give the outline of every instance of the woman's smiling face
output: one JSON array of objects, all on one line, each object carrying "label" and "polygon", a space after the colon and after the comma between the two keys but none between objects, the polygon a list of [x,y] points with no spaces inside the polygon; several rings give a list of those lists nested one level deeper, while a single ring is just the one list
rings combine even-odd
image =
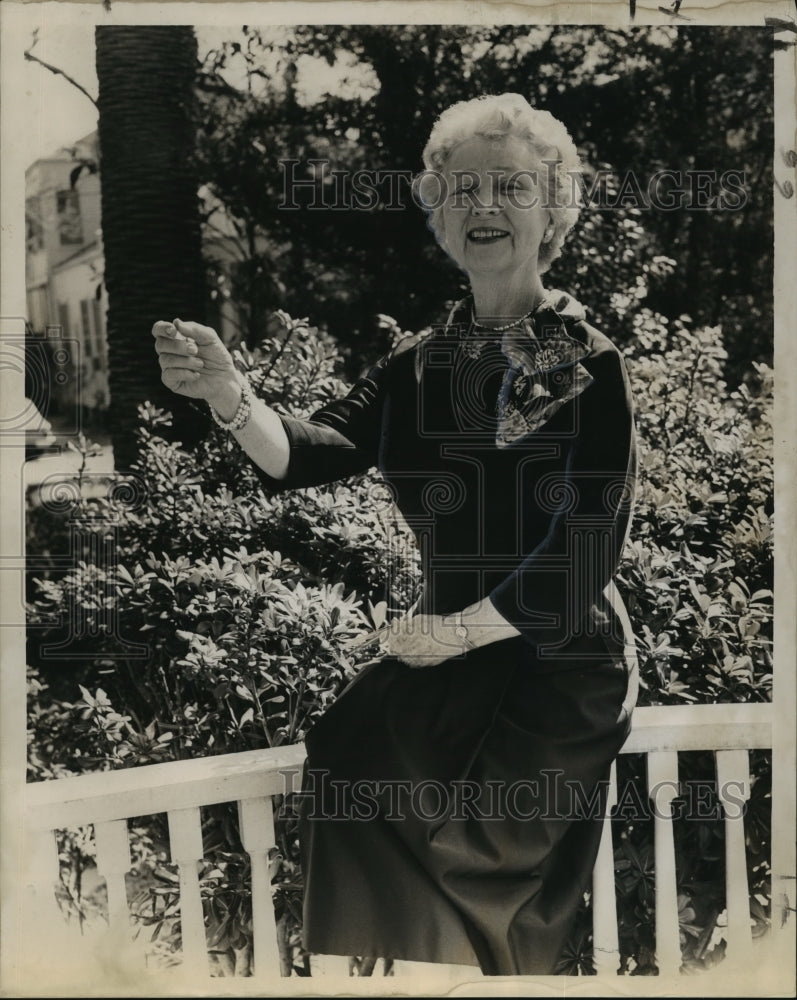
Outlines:
[{"label": "woman's smiling face", "polygon": [[507,275],[518,270],[536,275],[538,251],[550,218],[546,203],[546,166],[538,163],[527,144],[514,136],[491,139],[476,136],[462,142],[453,150],[445,169],[447,196],[442,213],[445,243],[453,259],[469,274],[492,272]]}]

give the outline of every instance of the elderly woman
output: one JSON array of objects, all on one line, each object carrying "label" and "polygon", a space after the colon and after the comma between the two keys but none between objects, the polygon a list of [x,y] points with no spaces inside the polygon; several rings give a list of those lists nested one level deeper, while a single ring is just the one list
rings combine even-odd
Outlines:
[{"label": "elderly woman", "polygon": [[217,421],[231,429],[269,493],[327,483],[378,466],[422,552],[424,587],[418,605],[390,625],[382,655],[367,665],[309,732],[300,829],[305,882],[304,943],[310,952],[476,965],[486,974],[553,973],[591,874],[599,842],[610,764],[627,737],[636,690],[633,634],[612,579],[628,533],[636,474],[636,445],[629,385],[621,354],[568,294],[545,291],[541,280],[578,216],[578,154],[563,124],[511,93],[459,103],[441,115],[429,138],[417,187],[439,243],[469,277],[471,292],[431,334],[403,339],[342,397],[325,405],[306,420],[278,414],[252,395],[213,330],[177,320],[154,328],[165,383],[179,393],[208,400]]}]

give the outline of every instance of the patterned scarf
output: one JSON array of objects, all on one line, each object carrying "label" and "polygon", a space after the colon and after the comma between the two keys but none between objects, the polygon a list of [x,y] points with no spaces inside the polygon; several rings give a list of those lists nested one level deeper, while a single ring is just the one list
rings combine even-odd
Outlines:
[{"label": "patterned scarf", "polygon": [[[533,314],[501,333],[501,350],[509,362],[498,397],[496,408],[498,419],[495,442],[498,447],[506,447],[541,428],[563,405],[583,391],[595,380],[580,363],[592,351],[567,333],[565,319],[575,322],[586,317],[582,305],[563,291],[550,290]],[[446,331],[455,324],[460,332],[460,347],[470,357],[478,357],[485,344],[484,335],[489,335],[489,328],[480,328],[473,321],[472,300],[470,296],[454,305],[446,324]],[[421,365],[419,351],[416,361],[416,378],[420,381]],[[485,331],[481,338],[473,332],[479,329]]]}]

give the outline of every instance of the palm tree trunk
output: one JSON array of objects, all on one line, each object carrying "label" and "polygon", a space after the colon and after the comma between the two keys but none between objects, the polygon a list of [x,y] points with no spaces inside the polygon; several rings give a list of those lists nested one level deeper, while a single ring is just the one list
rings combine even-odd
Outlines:
[{"label": "palm tree trunk", "polygon": [[174,423],[170,438],[190,447],[206,434],[209,426],[205,406],[176,395],[164,386],[150,330],[155,320],[181,318],[203,321],[205,299],[194,148],[193,89],[197,64],[197,45],[191,26],[103,26],[96,28],[102,221],[108,310],[109,379],[111,399],[110,428],[117,472],[128,470],[136,454],[137,407],[146,400],[173,413]]}]

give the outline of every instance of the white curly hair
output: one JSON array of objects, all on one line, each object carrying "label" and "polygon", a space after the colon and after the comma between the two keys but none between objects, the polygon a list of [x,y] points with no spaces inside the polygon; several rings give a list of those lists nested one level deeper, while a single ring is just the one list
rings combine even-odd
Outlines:
[{"label": "white curly hair", "polygon": [[498,95],[487,95],[454,104],[438,117],[423,152],[424,172],[416,180],[416,189],[421,204],[429,214],[428,224],[442,248],[448,252],[443,224],[440,177],[454,148],[464,141],[476,136],[493,139],[513,136],[525,142],[534,156],[535,164],[545,162],[549,186],[548,199],[554,230],[552,238],[540,246],[537,271],[542,275],[560,254],[566,236],[577,221],[581,205],[581,161],[575,145],[566,127],[549,112],[532,107],[521,94],[506,93]]}]

